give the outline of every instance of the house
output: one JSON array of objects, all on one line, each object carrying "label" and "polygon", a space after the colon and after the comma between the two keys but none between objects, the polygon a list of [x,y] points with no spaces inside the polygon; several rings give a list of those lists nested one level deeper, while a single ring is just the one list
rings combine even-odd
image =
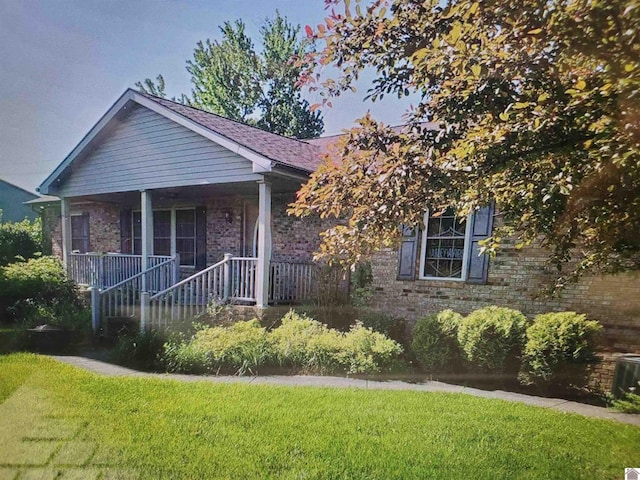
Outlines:
[{"label": "house", "polygon": [[5,222],[19,222],[25,219],[32,220],[36,219],[37,215],[25,202],[38,198],[37,195],[4,180],[0,179],[0,209],[2,213],[0,221]]},{"label": "house", "polygon": [[[156,327],[201,312],[211,300],[234,301],[258,306],[307,300],[318,283],[311,255],[321,242],[318,234],[330,224],[317,218],[296,219],[286,214],[287,206],[319,162],[332,138],[301,141],[276,135],[171,101],[127,90],[40,187],[40,193],[60,197],[60,216],[53,215],[54,252],[61,256],[75,280],[93,286],[94,322],[110,317],[138,315]],[[604,324],[604,360],[592,374],[603,385],[611,385],[615,358],[622,353],[640,353],[640,278],[636,275],[592,276],[568,287],[561,297],[551,299],[539,296],[541,286],[551,277],[545,264],[547,252],[535,246],[520,249],[508,244],[494,259],[478,255],[478,242],[491,234],[493,224],[502,220],[491,205],[464,220],[449,213],[434,217],[425,212],[424,229],[403,229],[400,249],[385,249],[372,257],[373,285],[372,306],[410,321],[448,307],[463,313],[491,304],[510,306],[530,315],[549,311],[572,310],[585,313]]]},{"label": "house", "polygon": [[[60,220],[54,227],[53,252],[62,257],[70,273],[77,281],[99,288],[101,310],[95,317],[115,315],[122,303],[136,304],[142,292],[148,293],[156,321],[169,311],[171,318],[184,317],[203,308],[214,298],[230,299],[263,307],[273,302],[300,301],[309,295],[313,281],[312,253],[319,245],[318,233],[324,226],[319,219],[296,220],[286,214],[287,205],[295,199],[295,193],[321,160],[315,147],[306,142],[280,136],[184,105],[128,89],[39,187],[40,193],[60,197]],[[130,298],[125,301],[120,297],[124,288]]]}]

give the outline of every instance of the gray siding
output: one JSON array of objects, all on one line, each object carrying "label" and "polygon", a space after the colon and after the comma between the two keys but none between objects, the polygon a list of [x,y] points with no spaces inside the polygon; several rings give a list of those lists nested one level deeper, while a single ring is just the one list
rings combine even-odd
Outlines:
[{"label": "gray siding", "polygon": [[252,172],[252,162],[226,149],[190,130],[142,106],[136,106],[130,114],[92,151],[82,158],[77,159],[69,177],[65,179],[60,189],[60,195],[67,197],[168,187],[226,183],[259,180],[261,176]]},{"label": "gray siding", "polygon": [[2,210],[2,216],[1,221],[6,222],[17,222],[26,219],[33,220],[38,216],[29,206],[22,203],[37,198],[37,195],[30,193],[7,182],[0,180],[0,210]]}]

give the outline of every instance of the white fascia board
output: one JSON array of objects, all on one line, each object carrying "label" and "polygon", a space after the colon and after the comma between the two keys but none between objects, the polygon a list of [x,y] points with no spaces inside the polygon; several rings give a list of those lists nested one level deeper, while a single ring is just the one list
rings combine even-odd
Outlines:
[{"label": "white fascia board", "polygon": [[253,173],[259,173],[270,172],[274,163],[269,159],[199,124],[133,91],[133,95],[132,100],[141,105],[179,124],[250,161],[253,163]]},{"label": "white fascia board", "polygon": [[57,180],[64,170],[76,159],[101,131],[125,105],[132,97],[133,91],[128,89],[111,107],[85,136],[81,141],[58,166],[41,184],[37,189],[38,192],[45,195],[51,195],[50,187],[56,179]]}]

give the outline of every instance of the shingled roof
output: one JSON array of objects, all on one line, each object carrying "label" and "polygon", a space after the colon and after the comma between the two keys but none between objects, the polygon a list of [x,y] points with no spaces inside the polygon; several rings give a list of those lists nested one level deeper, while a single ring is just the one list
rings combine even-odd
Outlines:
[{"label": "shingled roof", "polygon": [[277,163],[309,172],[313,172],[318,167],[322,160],[320,153],[321,149],[309,142],[279,135],[202,110],[148,94],[137,92],[148,99],[196,123]]}]

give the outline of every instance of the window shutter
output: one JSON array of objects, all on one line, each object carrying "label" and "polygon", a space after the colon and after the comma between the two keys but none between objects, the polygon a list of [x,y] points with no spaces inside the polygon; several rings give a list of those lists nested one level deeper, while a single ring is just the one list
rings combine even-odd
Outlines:
[{"label": "window shutter", "polygon": [[418,240],[418,228],[410,228],[402,225],[402,240],[398,255],[399,256],[398,265],[398,280],[414,280]]},{"label": "window shutter", "polygon": [[469,269],[467,279],[467,283],[480,284],[485,284],[487,281],[489,262],[490,259],[488,255],[480,255],[480,247],[479,242],[491,235],[493,226],[494,208],[495,208],[493,201],[489,206],[481,208],[474,213],[472,222],[471,243],[470,250]]},{"label": "window shutter", "polygon": [[83,253],[90,252],[90,229],[89,212],[83,212],[82,217],[82,233]]},{"label": "window shutter", "polygon": [[123,209],[120,213],[120,221],[121,243],[121,253],[126,254],[130,254],[133,252],[132,231],[132,211],[129,209]]},{"label": "window shutter", "polygon": [[196,269],[200,270],[205,268],[207,263],[206,248],[206,207],[197,207],[195,212],[196,216],[196,263]]}]

